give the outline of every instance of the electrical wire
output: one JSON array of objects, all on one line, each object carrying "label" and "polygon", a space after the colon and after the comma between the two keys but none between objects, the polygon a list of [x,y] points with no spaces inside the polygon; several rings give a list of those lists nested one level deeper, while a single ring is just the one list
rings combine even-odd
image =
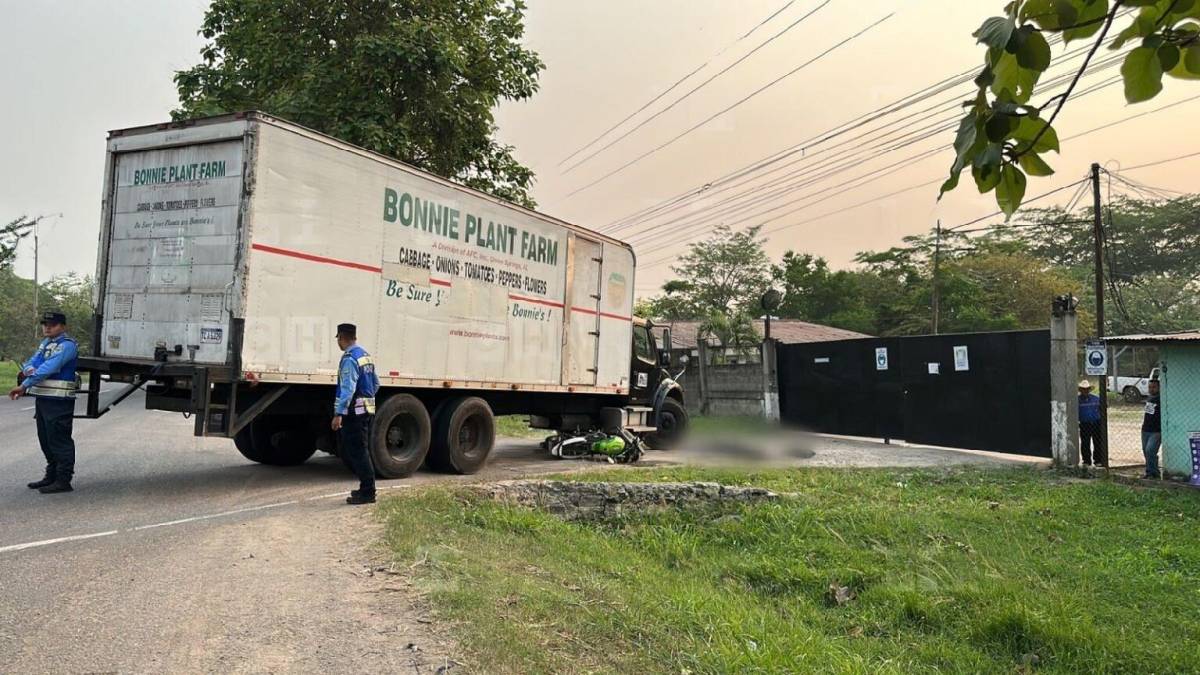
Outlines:
[{"label": "electrical wire", "polygon": [[[798,153],[804,153],[807,149],[867,125],[973,80],[979,68],[972,68],[942,80],[816,135],[811,138],[767,156],[698,187],[684,191],[676,196],[614,220],[598,228],[601,232],[608,232],[610,228],[644,216],[649,213],[701,196],[715,185],[758,171],[776,162]],[[1086,52],[1089,48],[1085,46],[1059,57],[1055,65]],[[1053,46],[1063,41],[1062,34],[1050,38],[1049,43]],[[1127,16],[1137,11],[1135,7],[1124,12],[1122,16]]]},{"label": "electrical wire", "polygon": [[[778,166],[755,178],[751,178],[722,187],[708,190],[688,196],[695,198],[702,197],[707,198],[750,183],[819,155],[853,143],[859,146],[851,155],[877,154],[870,151],[879,149],[881,145],[862,146],[864,141],[881,132],[887,137],[901,131],[897,129],[888,131],[890,127],[932,111],[957,109],[961,105],[962,95],[955,95],[949,100],[910,114],[876,129],[870,130],[836,144],[798,158]],[[674,202],[662,205],[632,220],[602,229],[605,233],[610,234],[648,221],[670,206],[686,200],[677,198]],[[909,140],[920,141],[929,136],[909,138],[920,133],[923,129],[915,131],[908,130],[909,135],[895,140],[895,144],[883,148],[887,153],[907,146]],[[1065,83],[1073,77],[1073,72],[1039,83],[1039,91],[1043,92]],[[950,116],[941,122],[942,126],[932,125],[936,130],[935,136],[949,128],[957,126],[960,115],[952,112]],[[1093,73],[1119,64],[1124,57],[1121,53],[1106,61],[1098,62]],[[736,198],[742,198],[762,188],[777,186],[780,181],[776,181],[744,191]],[[1095,88],[1079,92],[1076,96],[1082,96],[1091,93]],[[1098,86],[1108,86],[1115,83],[1116,79]],[[1079,49],[1080,55],[1085,50]],[[1056,66],[1063,64],[1061,60]]]},{"label": "electrical wire", "polygon": [[[812,169],[830,169],[814,178],[810,177],[802,181],[792,179],[806,176],[810,171],[805,170],[761,186],[755,187],[720,204],[716,208],[700,213],[686,214],[660,224],[651,230],[640,232],[628,238],[629,242],[638,242],[660,229],[673,225],[678,225],[678,229],[735,212],[752,198],[761,206],[804,187],[818,183],[863,164],[854,157],[864,152],[873,159],[933,137],[939,136],[947,130],[943,124],[908,142],[898,144],[881,152],[874,152],[880,146],[866,146],[858,151],[836,159],[834,163],[821,165]],[[930,151],[920,153],[888,166],[875,170],[880,172],[899,167],[905,168],[934,154],[944,151],[946,147],[940,146]],[[1078,98],[1114,85],[1120,81],[1120,75],[1096,86],[1077,93],[1073,98]],[[763,195],[757,195],[762,190],[788,181],[792,182],[774,192]],[[794,201],[756,213],[753,217],[772,212],[788,204],[797,203]],[[830,189],[851,187],[844,184]],[[730,224],[743,222],[751,218],[745,218]],[[957,126],[958,121],[950,121],[951,126]],[[821,194],[829,189],[815,193]],[[858,180],[861,176],[850,180]]]},{"label": "electrical wire", "polygon": [[[752,50],[673,101],[665,107],[642,121],[607,144],[584,157],[564,170],[564,174],[570,173],[671,110],[766,47],[794,29],[829,4],[833,0],[825,0],[821,4],[754,48]],[[615,130],[664,96],[665,94],[659,96],[588,144],[585,149]],[[560,165],[582,152],[582,149],[558,164]],[[687,77],[693,75],[710,64],[706,63]]]},{"label": "electrical wire", "polygon": [[839,42],[785,74],[763,86],[734,103],[670,139],[568,194],[571,197],[594,187],[602,183],[675,143],[720,117],[737,108],[822,59],[826,56],[874,29],[895,15],[893,12]]}]

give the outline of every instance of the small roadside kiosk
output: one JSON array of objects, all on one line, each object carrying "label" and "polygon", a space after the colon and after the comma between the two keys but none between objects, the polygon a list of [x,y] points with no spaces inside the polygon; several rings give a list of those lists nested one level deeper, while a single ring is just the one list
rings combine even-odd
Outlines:
[{"label": "small roadside kiosk", "polygon": [[1159,349],[1161,373],[1160,378],[1162,409],[1162,467],[1164,475],[1194,478],[1193,452],[1200,452],[1200,330],[1178,333],[1134,335],[1107,338],[1108,344],[1150,347]]}]

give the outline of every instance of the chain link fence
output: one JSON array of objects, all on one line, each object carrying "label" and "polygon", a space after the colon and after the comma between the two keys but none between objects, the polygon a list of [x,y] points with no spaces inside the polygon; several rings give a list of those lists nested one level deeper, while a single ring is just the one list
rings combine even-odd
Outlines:
[{"label": "chain link fence", "polygon": [[1108,346],[1109,376],[1082,376],[1086,369],[1086,341],[1079,343],[1079,373],[1091,386],[1091,392],[1099,397],[1103,385],[1107,392],[1107,409],[1101,411],[1101,423],[1089,426],[1086,408],[1090,403],[1081,395],[1080,400],[1081,461],[1087,463],[1090,448],[1092,463],[1130,474],[1188,478],[1196,474],[1192,454],[1200,450],[1200,333],[1178,333],[1172,334],[1115,338]]},{"label": "chain link fence", "polygon": [[[1101,423],[1089,423],[1089,405],[1081,395],[1080,412],[1081,459],[1086,465],[1090,456],[1093,464],[1116,469],[1138,469],[1146,465],[1143,449],[1143,427],[1147,411],[1160,404],[1151,400],[1151,382],[1160,378],[1160,354],[1158,348],[1133,346],[1109,346],[1108,351],[1109,376],[1081,376],[1081,380],[1090,382],[1092,394],[1103,400],[1101,386],[1106,387],[1107,410],[1099,410]],[[1081,341],[1079,347],[1079,373],[1085,373],[1086,341]]]}]

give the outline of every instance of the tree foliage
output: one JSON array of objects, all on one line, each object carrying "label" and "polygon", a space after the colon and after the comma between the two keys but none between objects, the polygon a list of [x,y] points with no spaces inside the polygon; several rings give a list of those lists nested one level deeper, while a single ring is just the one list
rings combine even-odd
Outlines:
[{"label": "tree foliage", "polygon": [[707,240],[690,244],[687,252],[671,270],[680,277],[663,285],[664,294],[648,300],[646,307],[652,316],[665,319],[706,319],[715,313],[728,316],[740,314],[757,315],[761,296],[769,287],[771,266],[759,234],[761,226],[735,232],[721,224]]},{"label": "tree foliage", "polygon": [[[1188,195],[1160,201],[1115,197],[1103,214],[1106,221],[1106,244],[1107,328],[1110,333],[1165,332],[1200,328],[1200,195]],[[1083,283],[1081,298],[1086,306],[1094,305],[1094,291],[1090,282],[1094,272],[1094,247],[1092,230],[1088,227],[1065,227],[1062,223],[1092,217],[1090,208],[1070,214],[1059,207],[1024,211],[1032,226],[1016,231],[1001,229],[992,239],[1019,243],[1035,257],[1046,262]]]},{"label": "tree foliage", "polygon": [[[33,281],[19,277],[8,268],[0,268],[0,360],[21,361],[29,357],[38,342],[38,324],[33,305]],[[92,329],[94,324],[92,300],[93,284],[90,277],[71,274],[53,278],[41,286],[39,302],[41,310],[53,308],[62,311],[67,315],[70,335],[76,339],[82,352],[89,353],[91,345]]]},{"label": "tree foliage", "polygon": [[15,259],[17,247],[22,240],[31,233],[39,218],[30,219],[25,216],[21,216],[0,227],[0,270],[9,268]]},{"label": "tree foliage", "polygon": [[529,192],[534,174],[515,159],[512,147],[497,143],[492,109],[502,100],[524,100],[538,91],[538,76],[544,65],[536,53],[522,46],[525,3],[517,0],[213,0],[199,33],[207,40],[198,65],[174,74],[181,105],[172,115],[182,118],[253,109],[272,113],[522,205],[533,206]]},{"label": "tree foliage", "polygon": [[1004,16],[988,18],[973,35],[986,48],[985,65],[975,81],[978,88],[975,98],[965,104],[967,111],[957,130],[954,145],[956,155],[948,177],[941,189],[941,195],[958,187],[961,173],[969,168],[980,193],[994,192],[999,208],[1009,217],[1020,207],[1026,193],[1027,176],[1048,176],[1055,172],[1043,156],[1061,148],[1053,123],[1078,83],[1078,75],[1067,90],[1037,106],[1032,100],[1036,86],[1053,59],[1047,35],[1061,35],[1065,44],[1094,37],[1096,42],[1078,72],[1085,73],[1097,49],[1106,41],[1123,8],[1132,8],[1128,23],[1109,43],[1109,49],[1118,50],[1131,43],[1139,44],[1127,52],[1121,71],[1127,101],[1134,104],[1154,98],[1161,90],[1164,75],[1185,79],[1200,79],[1200,0],[1013,0],[1005,6]]}]

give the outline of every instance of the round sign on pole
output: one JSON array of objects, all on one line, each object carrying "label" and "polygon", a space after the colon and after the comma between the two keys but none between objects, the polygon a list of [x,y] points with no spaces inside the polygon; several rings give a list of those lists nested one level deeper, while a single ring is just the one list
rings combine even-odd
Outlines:
[{"label": "round sign on pole", "polygon": [[1086,347],[1085,352],[1085,360],[1086,374],[1090,376],[1103,376],[1108,374],[1108,353],[1106,345],[1102,343],[1095,343],[1089,342]]}]

